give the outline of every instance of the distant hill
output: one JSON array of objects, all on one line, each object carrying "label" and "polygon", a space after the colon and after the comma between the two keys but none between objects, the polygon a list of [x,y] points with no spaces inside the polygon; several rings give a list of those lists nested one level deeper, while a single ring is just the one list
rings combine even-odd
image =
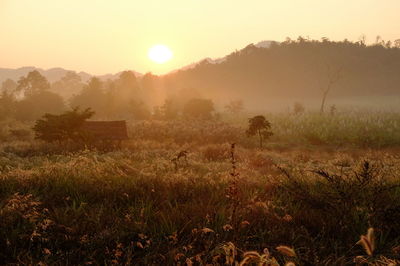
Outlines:
[{"label": "distant hill", "polygon": [[[30,72],[34,70],[39,71],[42,75],[46,77],[49,82],[54,82],[58,80],[64,76],[68,72],[74,70],[68,70],[61,68],[53,68],[45,70],[40,68],[38,68],[31,66],[26,67],[22,67],[17,69],[0,68],[0,84],[5,80],[9,78],[15,80],[13,81],[18,81],[20,77],[25,76]],[[113,74],[108,74],[96,76],[103,80],[112,79],[116,79],[121,72]],[[95,75],[84,72],[78,72],[77,74],[81,77],[83,82],[89,81],[88,80]],[[136,76],[140,76],[143,74],[136,72],[134,72]]]},{"label": "distant hill", "polygon": [[[400,40],[394,47],[385,42],[368,46],[361,42],[351,42],[347,41],[335,42],[325,39],[318,41],[300,38],[296,41],[289,40],[281,43],[270,41],[263,41],[256,44],[251,44],[224,57],[215,59],[207,58],[161,76],[146,75],[142,82],[143,89],[156,89],[158,100],[162,101],[164,96],[178,95],[184,89],[186,94],[212,98],[217,104],[222,105],[233,99],[242,99],[249,108],[256,109],[264,109],[272,107],[285,108],[292,105],[296,100],[303,103],[317,105],[321,101],[322,91],[331,86],[328,98],[327,105],[336,104],[370,103],[381,106],[400,105]],[[32,67],[24,67],[17,69],[0,69],[0,83],[7,78],[16,80],[35,69],[42,73],[51,83],[59,79],[69,70],[58,68],[45,70]],[[101,79],[115,79],[120,73],[97,76]],[[87,81],[93,75],[83,72],[78,72],[83,81]],[[339,78],[333,82],[328,82],[335,76]],[[142,77],[140,73],[135,72],[137,77]]]},{"label": "distant hill", "polygon": [[[226,57],[219,58],[213,59],[209,57],[206,58],[199,61],[185,66],[175,70],[171,71],[169,74],[178,72],[179,71],[191,69],[196,67],[197,65],[207,63],[214,64],[218,64],[224,62],[226,59]],[[262,48],[268,48],[273,44],[277,44],[279,43],[275,41],[265,40],[267,41],[262,41],[254,45],[257,47]]]},{"label": "distant hill", "polygon": [[254,108],[263,108],[274,105],[287,106],[295,101],[319,103],[323,91],[329,86],[329,81],[333,76],[338,75],[338,80],[332,83],[328,99],[328,104],[348,102],[370,102],[376,104],[379,99],[394,100],[400,103],[400,48],[394,48],[384,44],[379,44],[368,46],[362,43],[342,42],[333,42],[328,40],[318,41],[310,41],[301,38],[297,41],[288,41],[281,43],[267,41],[256,44],[251,44],[243,49],[234,52],[216,62],[208,59],[160,77],[160,84],[164,84],[166,91],[177,91],[188,88],[196,90],[206,97],[212,98],[221,103],[234,99],[242,99]]}]

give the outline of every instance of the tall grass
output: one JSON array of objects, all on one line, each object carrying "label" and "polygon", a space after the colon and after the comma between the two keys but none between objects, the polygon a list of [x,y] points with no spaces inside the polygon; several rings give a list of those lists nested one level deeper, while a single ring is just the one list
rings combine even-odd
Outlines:
[{"label": "tall grass", "polygon": [[[130,124],[131,141],[125,142],[122,149],[109,152],[90,150],[77,150],[73,147],[52,145],[17,138],[3,143],[0,148],[0,263],[38,264],[73,264],[192,265],[272,262],[282,265],[340,265],[356,263],[400,263],[400,157],[396,151],[398,114],[352,113],[332,116],[315,114],[293,115],[267,115],[273,124],[274,138],[265,150],[258,149],[257,141],[246,137],[244,133],[246,121],[230,124],[219,122],[156,121]],[[374,250],[368,253],[357,243],[369,228],[374,228]],[[187,162],[173,160],[182,151],[187,151]],[[360,146],[365,146],[366,135],[373,139],[367,150]],[[345,150],[330,149],[340,145],[346,146]],[[392,149],[369,149],[391,145]],[[273,145],[286,145],[285,150]],[[231,143],[236,143],[233,150]]]},{"label": "tall grass", "polygon": [[[296,248],[297,264],[349,263],[358,255],[364,254],[361,246],[354,246],[360,236],[371,226],[378,229],[377,248],[374,254],[393,259],[399,258],[391,249],[399,246],[400,197],[398,157],[374,153],[375,158],[347,159],[345,155],[322,154],[307,161],[295,154],[282,157],[281,153],[255,151],[238,147],[236,153],[236,171],[241,174],[236,177],[235,210],[235,221],[232,220],[232,200],[227,197],[232,178],[232,166],[229,160],[230,144],[217,146],[226,151],[227,158],[212,160],[202,153],[201,147],[192,151],[188,156],[188,165],[183,165],[176,171],[170,159],[177,153],[167,145],[154,144],[155,150],[149,149],[149,142],[143,142],[130,149],[108,153],[89,151],[59,155],[18,157],[10,153],[1,153],[0,158],[1,179],[0,194],[0,261],[27,263],[121,263],[144,264],[176,264],[183,261],[210,263],[214,261],[224,262],[226,258],[216,251],[230,241],[238,250],[236,260],[241,261],[247,256],[243,251],[269,249],[277,262],[282,263],[289,259],[274,249],[281,244]],[[332,157],[328,161],[320,160],[326,156]],[[371,164],[366,168],[365,159]]]}]

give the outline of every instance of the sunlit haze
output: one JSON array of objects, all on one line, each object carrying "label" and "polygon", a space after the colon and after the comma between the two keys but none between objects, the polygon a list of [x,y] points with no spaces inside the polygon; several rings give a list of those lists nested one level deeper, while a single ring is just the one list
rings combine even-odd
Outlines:
[{"label": "sunlit haze", "polygon": [[157,63],[162,64],[166,63],[167,62],[172,59],[173,55],[172,51],[166,46],[164,45],[159,45],[161,44],[153,46],[149,50],[149,54],[148,52],[149,59]]},{"label": "sunlit haze", "polygon": [[[16,68],[30,65],[44,68],[59,67],[98,74],[113,73],[126,69],[130,69],[141,72],[165,73],[207,57],[216,58],[224,56],[237,49],[241,49],[250,43],[265,40],[283,41],[287,36],[295,39],[300,35],[316,39],[327,37],[333,40],[356,40],[364,33],[367,37],[367,42],[373,42],[378,34],[385,40],[393,40],[399,37],[399,23],[400,0],[355,0],[351,1],[343,0],[306,0],[302,1],[284,0],[279,1],[259,0],[240,1],[222,0],[177,0],[163,1],[159,0],[137,1],[120,0],[116,1],[40,0],[0,0],[0,32],[2,37],[0,44],[0,67]],[[174,52],[174,58],[163,65],[148,59],[148,50],[153,46],[160,43],[166,45]]]},{"label": "sunlit haze", "polygon": [[0,265],[216,265],[400,265],[400,0],[78,0],[0,0]]}]

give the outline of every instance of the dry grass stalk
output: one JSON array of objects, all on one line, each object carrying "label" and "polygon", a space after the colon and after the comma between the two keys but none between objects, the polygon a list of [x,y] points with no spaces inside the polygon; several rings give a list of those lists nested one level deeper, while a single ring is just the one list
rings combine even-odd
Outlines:
[{"label": "dry grass stalk", "polygon": [[375,248],[375,241],[374,230],[373,228],[369,228],[367,234],[365,235],[361,235],[360,240],[356,243],[362,245],[364,249],[369,256],[372,256]]}]

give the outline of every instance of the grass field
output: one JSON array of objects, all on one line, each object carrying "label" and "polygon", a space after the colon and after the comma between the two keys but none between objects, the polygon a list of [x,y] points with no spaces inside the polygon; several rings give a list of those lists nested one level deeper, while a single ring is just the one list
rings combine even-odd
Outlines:
[{"label": "grass field", "polygon": [[[23,264],[54,264],[203,265],[234,265],[238,263],[269,261],[270,265],[284,265],[290,262],[300,265],[343,265],[348,264],[399,265],[400,258],[400,115],[395,113],[354,112],[333,115],[305,114],[297,116],[286,114],[272,114],[266,117],[271,121],[274,134],[262,150],[258,148],[258,141],[245,135],[246,119],[236,118],[230,122],[149,121],[129,124],[130,140],[126,141],[120,150],[100,151],[43,143],[33,140],[28,125],[4,122],[0,136],[0,262]],[[374,229],[370,251],[357,243],[370,227]],[[187,159],[172,160],[182,150],[188,151]]]}]

